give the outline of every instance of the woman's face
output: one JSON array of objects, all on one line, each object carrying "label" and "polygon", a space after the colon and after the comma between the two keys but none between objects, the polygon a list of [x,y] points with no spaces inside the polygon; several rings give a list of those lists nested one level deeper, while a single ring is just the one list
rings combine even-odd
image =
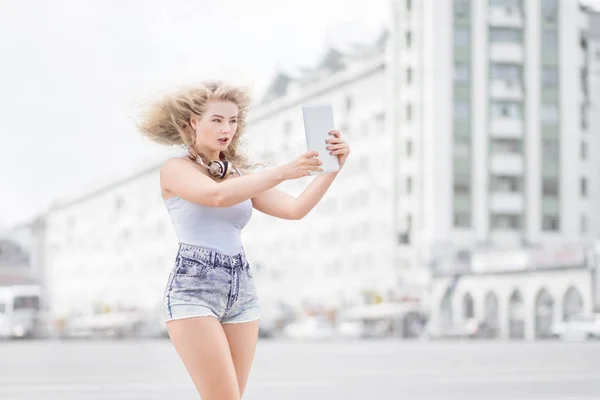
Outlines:
[{"label": "woman's face", "polygon": [[207,104],[205,115],[198,121],[195,116],[191,118],[191,124],[196,134],[196,147],[199,148],[203,147],[209,150],[217,152],[226,150],[237,131],[238,123],[238,109],[237,105],[231,102],[221,101],[212,101]]}]

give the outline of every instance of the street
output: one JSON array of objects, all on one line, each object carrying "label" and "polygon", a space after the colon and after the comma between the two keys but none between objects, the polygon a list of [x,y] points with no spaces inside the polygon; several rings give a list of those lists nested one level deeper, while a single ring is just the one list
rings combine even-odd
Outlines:
[{"label": "street", "polygon": [[[528,342],[400,342],[394,340],[316,343],[260,340],[244,400],[352,399],[471,400],[585,400],[600,399],[600,343]],[[199,399],[195,389],[182,364],[167,339],[116,342],[106,341],[0,341],[0,400],[30,399],[76,400],[95,399]]]}]

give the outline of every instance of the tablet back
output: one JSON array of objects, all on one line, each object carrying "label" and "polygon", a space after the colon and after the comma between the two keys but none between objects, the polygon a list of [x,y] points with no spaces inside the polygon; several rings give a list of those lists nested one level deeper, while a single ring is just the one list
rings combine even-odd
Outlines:
[{"label": "tablet back", "polygon": [[323,162],[323,172],[333,172],[339,170],[339,164],[337,156],[329,154],[329,150],[326,149],[327,145],[326,140],[334,137],[328,133],[334,128],[333,110],[331,105],[304,105],[302,108],[305,133],[307,146],[307,150],[316,150],[319,154],[318,158]]}]

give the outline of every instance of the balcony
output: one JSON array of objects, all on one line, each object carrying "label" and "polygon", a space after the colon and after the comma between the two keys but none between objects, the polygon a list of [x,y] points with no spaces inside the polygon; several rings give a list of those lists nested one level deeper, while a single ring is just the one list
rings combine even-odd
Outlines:
[{"label": "balcony", "polygon": [[495,154],[490,157],[490,173],[497,175],[522,175],[524,171],[524,164],[522,155],[516,153],[514,154]]},{"label": "balcony", "polygon": [[494,62],[500,62],[522,64],[524,60],[524,53],[523,46],[520,44],[507,42],[505,43],[494,43],[490,45],[490,60]]},{"label": "balcony", "polygon": [[523,121],[519,119],[511,118],[495,118],[491,121],[490,128],[490,133],[491,137],[498,138],[523,138]]},{"label": "balcony", "polygon": [[493,213],[500,214],[519,214],[523,213],[524,209],[524,200],[523,196],[521,192],[492,192],[490,195],[490,208]]},{"label": "balcony", "polygon": [[520,81],[502,80],[496,79],[490,82],[490,92],[491,98],[499,100],[511,100],[522,101],[524,96],[523,91],[522,83]]},{"label": "balcony", "polygon": [[490,237],[491,241],[494,246],[501,247],[513,248],[522,244],[522,239],[523,235],[521,231],[522,230],[502,229],[491,230]]},{"label": "balcony", "polygon": [[504,7],[491,7],[489,14],[489,26],[502,27],[518,28],[523,27],[524,21],[522,9],[518,7],[513,7],[508,6]]}]

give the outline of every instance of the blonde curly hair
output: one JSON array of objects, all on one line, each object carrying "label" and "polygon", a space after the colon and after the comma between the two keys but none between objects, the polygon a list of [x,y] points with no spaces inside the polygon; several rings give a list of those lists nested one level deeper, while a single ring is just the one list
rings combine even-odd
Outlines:
[{"label": "blonde curly hair", "polygon": [[211,81],[198,84],[185,86],[174,93],[166,95],[161,98],[146,105],[137,122],[137,127],[141,134],[153,141],[161,144],[186,147],[192,146],[194,142],[195,132],[191,125],[190,118],[194,116],[201,120],[206,111],[207,103],[211,101],[230,101],[238,106],[238,124],[236,133],[226,151],[222,152],[226,159],[241,168],[249,168],[253,167],[248,160],[246,155],[242,154],[240,140],[247,126],[247,116],[251,101],[246,89],[216,81]]}]

